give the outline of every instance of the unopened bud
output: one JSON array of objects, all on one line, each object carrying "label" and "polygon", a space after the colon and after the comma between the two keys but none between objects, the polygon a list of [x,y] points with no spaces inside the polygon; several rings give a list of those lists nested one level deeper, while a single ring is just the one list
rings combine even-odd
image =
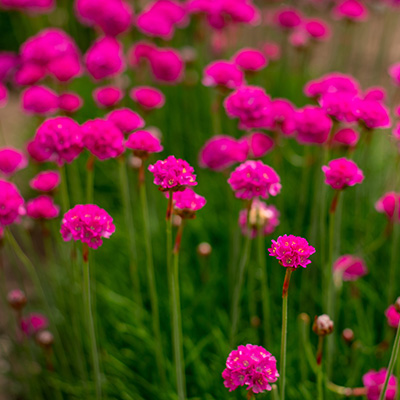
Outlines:
[{"label": "unopened bud", "polygon": [[395,302],[394,305],[397,312],[400,313],[400,297],[398,297]]},{"label": "unopened bud", "polygon": [[313,330],[318,336],[324,336],[328,335],[332,333],[334,329],[334,324],[333,322],[327,314],[324,314],[317,317],[316,315],[312,328]]},{"label": "unopened bud", "polygon": [[308,324],[310,323],[310,319],[309,315],[305,313],[301,313],[298,318],[304,322],[304,323]]},{"label": "unopened bud", "polygon": [[43,331],[38,332],[35,337],[37,343],[43,348],[47,349],[51,347],[54,341],[54,337],[52,333],[51,332],[47,330],[43,330]]},{"label": "unopened bud", "polygon": [[142,159],[139,157],[132,155],[129,160],[129,162],[130,166],[134,169],[139,169],[141,167],[142,163]]},{"label": "unopened bud", "polygon": [[9,292],[7,298],[9,304],[14,310],[19,311],[23,309],[27,302],[27,299],[24,293],[24,292],[19,289],[16,289]]},{"label": "unopened bud", "polygon": [[172,217],[172,224],[174,227],[178,227],[180,226],[182,222],[182,218],[178,215],[174,214]]},{"label": "unopened bud", "polygon": [[200,257],[206,257],[210,256],[211,252],[212,252],[212,248],[210,244],[206,242],[201,242],[197,247],[197,252]]},{"label": "unopened bud", "polygon": [[347,343],[351,343],[354,339],[354,332],[349,328],[345,328],[342,333],[342,337]]},{"label": "unopened bud", "polygon": [[261,321],[259,317],[257,316],[252,316],[250,322],[252,327],[256,328],[260,326]]}]

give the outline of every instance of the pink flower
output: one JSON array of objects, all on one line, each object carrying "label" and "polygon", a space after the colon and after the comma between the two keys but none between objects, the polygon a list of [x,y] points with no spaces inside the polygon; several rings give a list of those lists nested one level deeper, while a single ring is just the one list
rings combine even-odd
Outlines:
[{"label": "pink flower", "polygon": [[[204,197],[197,194],[192,189],[187,187],[182,191],[177,191],[172,193],[173,201],[174,213],[185,219],[191,219],[195,218],[196,211],[204,207],[206,203],[206,199]],[[166,197],[169,198],[170,193],[166,192]]]},{"label": "pink flower", "polygon": [[269,136],[261,132],[254,132],[244,137],[240,140],[248,145],[249,152],[248,156],[252,158],[260,158],[270,152],[274,147],[274,140]]},{"label": "pink flower", "polygon": [[58,105],[59,109],[66,112],[71,114],[77,111],[82,107],[83,103],[83,99],[77,94],[73,92],[66,92],[62,94],[61,94],[58,99]]},{"label": "pink flower", "polygon": [[161,108],[165,103],[165,97],[163,93],[157,89],[152,87],[144,86],[139,86],[141,87],[136,87],[132,89],[130,93],[130,97],[142,107],[148,110],[156,108]]},{"label": "pink flower", "polygon": [[249,215],[249,221],[248,218],[248,209],[242,209],[239,214],[239,225],[243,235],[250,235],[253,239],[260,233],[265,236],[273,233],[280,222],[279,220],[280,214],[274,205],[269,206],[264,202],[254,198]]},{"label": "pink flower", "polygon": [[27,63],[22,65],[20,69],[16,72],[14,79],[16,84],[22,86],[28,85],[32,85],[36,83],[45,77],[46,73],[46,69],[42,66],[37,64],[31,63]]},{"label": "pink flower", "polygon": [[338,131],[333,135],[332,142],[333,145],[347,146],[351,147],[355,147],[358,142],[359,138],[359,133],[353,129],[351,128],[343,128]]},{"label": "pink flower", "polygon": [[360,258],[348,254],[340,257],[334,262],[333,267],[333,273],[338,275],[344,281],[354,281],[361,277],[365,276],[368,272],[367,268],[364,261]]},{"label": "pink flower", "polygon": [[263,50],[268,60],[273,61],[279,60],[281,55],[281,52],[280,47],[277,43],[273,42],[266,42],[263,46]]},{"label": "pink flower", "polygon": [[103,209],[93,204],[87,204],[83,205],[77,205],[65,213],[65,214],[62,220],[60,233],[65,241],[68,241],[72,239],[76,241],[79,240],[83,243],[85,243],[91,248],[96,249],[101,246],[103,242],[102,238],[110,238],[115,231],[113,220],[109,214]]},{"label": "pink flower", "polygon": [[277,241],[272,240],[272,247],[268,249],[270,256],[276,257],[280,264],[285,267],[294,268],[298,268],[299,266],[306,268],[311,262],[308,258],[315,253],[315,248],[309,245],[306,239],[297,236],[284,234],[286,235],[278,237]]},{"label": "pink flower", "polygon": [[54,204],[54,200],[49,196],[45,195],[41,195],[36,198],[29,200],[26,205],[26,211],[28,216],[34,219],[52,219],[58,217],[60,209],[60,207]]},{"label": "pink flower", "polygon": [[400,85],[400,62],[399,62],[390,66],[389,71],[388,71],[390,76],[395,84],[398,86]]},{"label": "pink flower", "polygon": [[243,143],[229,136],[221,135],[217,135],[207,141],[200,151],[199,156],[199,165],[203,168],[209,168],[215,171],[221,171],[229,167],[238,162],[242,162],[246,160],[248,153],[248,147],[247,141]]},{"label": "pink flower", "polygon": [[233,56],[232,61],[242,69],[246,71],[259,71],[267,66],[267,59],[261,51],[255,49],[247,48],[242,49]]},{"label": "pink flower", "polygon": [[224,106],[227,114],[230,118],[239,118],[239,129],[260,128],[267,126],[269,122],[271,101],[269,97],[262,88],[254,86],[242,86],[227,97],[224,102]]},{"label": "pink flower", "polygon": [[283,7],[279,9],[275,15],[274,20],[275,18],[275,23],[279,26],[286,29],[292,29],[298,27],[302,22],[302,17],[299,11],[294,8],[290,7]]},{"label": "pink flower", "polygon": [[237,350],[233,350],[229,355],[226,362],[226,369],[221,373],[224,380],[224,386],[231,391],[235,390],[240,386],[247,386],[246,389],[255,393],[261,393],[267,390],[273,390],[270,384],[276,382],[279,376],[276,366],[276,361],[275,357],[261,346],[247,344],[246,346],[240,345]]},{"label": "pink flower", "polygon": [[11,78],[15,72],[15,70],[17,67],[19,63],[19,58],[17,54],[13,52],[4,51],[0,51],[0,81],[4,82]]},{"label": "pink flower", "polygon": [[24,168],[27,166],[28,162],[24,154],[18,150],[10,147],[0,148],[0,172],[7,177]]},{"label": "pink flower", "polygon": [[42,192],[51,192],[60,184],[61,180],[60,175],[58,171],[43,171],[38,174],[32,179],[30,180],[29,184],[32,189]]},{"label": "pink flower", "polygon": [[400,320],[400,314],[396,309],[396,308],[392,303],[385,311],[385,315],[387,318],[388,325],[394,328],[397,328],[399,324]]},{"label": "pink flower", "polygon": [[258,197],[266,199],[270,196],[276,196],[281,190],[280,178],[274,169],[265,164],[261,161],[257,161],[249,160],[239,165],[231,174],[228,180],[228,182],[235,193],[235,197],[249,200]]},{"label": "pink flower", "polygon": [[123,91],[117,87],[113,86],[105,86],[97,88],[93,91],[93,97],[98,107],[103,108],[109,108],[114,106],[123,99]]},{"label": "pink flower", "polygon": [[0,180],[0,225],[6,226],[18,221],[19,217],[20,216],[25,214],[24,204],[24,200],[16,186],[12,183],[4,180]]},{"label": "pink flower", "polygon": [[2,108],[6,106],[8,102],[8,92],[6,86],[2,83],[0,81],[0,108]]},{"label": "pink flower", "polygon": [[322,109],[329,115],[339,121],[344,122],[353,122],[357,120],[356,116],[354,114],[354,104],[355,98],[353,94],[348,92],[337,92],[331,93],[323,93],[319,100]]},{"label": "pink flower", "polygon": [[269,120],[269,129],[279,132],[286,136],[294,134],[296,127],[296,120],[295,122],[296,111],[294,107],[291,102],[285,99],[273,99],[270,105]]},{"label": "pink flower", "polygon": [[28,336],[33,336],[37,334],[39,332],[43,330],[48,328],[49,324],[48,319],[43,315],[39,313],[32,313],[27,316],[21,319],[20,323],[22,332],[23,332]]},{"label": "pink flower", "polygon": [[[367,396],[366,394],[368,400],[379,400],[381,391],[382,391],[384,383],[386,379],[387,371],[384,367],[378,371],[372,370],[364,374],[362,379],[364,387],[367,389]],[[391,375],[388,382],[388,386],[385,395],[385,400],[394,400],[396,396],[397,390],[397,380],[395,376]]]},{"label": "pink flower", "polygon": [[369,129],[383,128],[387,128],[391,126],[391,123],[388,109],[380,102],[378,101],[363,99],[355,99],[353,105],[353,113],[356,118],[364,125]]},{"label": "pink flower", "polygon": [[231,62],[227,61],[214,61],[206,66],[204,70],[202,82],[204,86],[209,86],[213,87],[220,86],[225,87],[229,89],[234,89],[240,86],[244,83],[244,75],[240,68],[235,64]]},{"label": "pink flower", "polygon": [[322,170],[325,174],[325,183],[331,186],[333,189],[340,190],[344,189],[349,186],[354,186],[354,185],[362,182],[364,178],[363,172],[358,167],[356,163],[351,160],[344,158],[338,158],[340,159],[331,160],[327,166],[322,166]]},{"label": "pink flower", "polygon": [[316,80],[311,81],[305,85],[304,90],[305,96],[317,98],[325,93],[346,92],[355,95],[359,94],[360,90],[359,83],[352,76],[343,74],[342,73],[334,72],[335,73],[330,73]]},{"label": "pink flower", "polygon": [[149,60],[152,73],[155,79],[160,82],[173,84],[178,82],[182,79],[184,71],[184,63],[182,58],[180,54],[177,50],[170,48],[161,48],[155,49],[149,54]]},{"label": "pink flower", "polygon": [[139,41],[134,44],[130,49],[128,55],[129,65],[134,68],[138,66],[143,60],[148,60],[153,51],[157,51],[157,47],[153,44],[148,42],[143,41]]},{"label": "pink flower", "polygon": [[386,89],[382,87],[378,86],[377,86],[369,88],[365,91],[364,95],[364,99],[367,100],[377,101],[382,102],[386,99],[387,95]]},{"label": "pink flower", "polygon": [[325,40],[329,38],[331,34],[331,32],[328,24],[324,21],[320,19],[309,19],[305,24],[304,28],[311,37],[316,40]]},{"label": "pink flower", "polygon": [[140,115],[127,108],[122,108],[112,111],[106,115],[106,119],[110,121],[116,125],[125,135],[137,129],[143,128],[145,126],[145,122]]},{"label": "pink flower", "polygon": [[58,96],[55,92],[48,88],[44,86],[31,86],[25,90],[22,94],[22,107],[25,112],[32,114],[46,115],[51,114],[56,112],[58,108]]},{"label": "pink flower", "polygon": [[99,80],[112,77],[117,75],[123,71],[125,67],[123,56],[123,52],[122,45],[115,39],[111,37],[102,37],[104,38],[97,39],[88,50],[85,56],[85,62],[87,70],[94,79]]},{"label": "pink flower", "polygon": [[79,59],[76,54],[60,56],[51,60],[48,64],[47,67],[48,72],[60,82],[67,82],[73,78],[78,77],[82,72],[82,68],[81,63]]},{"label": "pink flower", "polygon": [[31,0],[27,1],[23,0],[0,0],[0,6],[1,6],[7,9],[13,9],[32,14],[34,13],[41,14],[49,13],[53,9],[55,4],[55,0]]},{"label": "pink flower", "polygon": [[[79,156],[83,148],[81,127],[72,119],[68,117],[54,117],[56,118],[48,119],[39,126],[33,141],[30,145],[35,154],[39,157],[39,161],[43,161],[47,160],[55,162],[61,167],[65,162],[70,163]],[[30,151],[28,145],[28,150],[31,155],[34,154]]]},{"label": "pink flower", "polygon": [[125,149],[124,146],[124,138],[123,134],[112,122],[97,118],[99,119],[89,120],[82,125],[83,145],[94,155],[100,160],[104,160],[117,157],[123,153]]},{"label": "pink flower", "polygon": [[327,116],[325,111],[318,107],[312,106],[306,106],[302,109],[298,110],[295,116],[297,136],[297,140],[302,144],[322,144],[326,142],[332,127],[332,120]]},{"label": "pink flower", "polygon": [[194,169],[185,161],[181,159],[177,159],[172,155],[164,160],[158,160],[155,164],[149,165],[148,169],[154,176],[154,184],[158,185],[160,191],[181,191],[187,186],[193,186],[197,185],[196,179],[196,175],[194,175]]},{"label": "pink flower", "polygon": [[296,48],[304,48],[308,46],[309,45],[310,37],[308,33],[303,28],[299,28],[292,31],[289,37],[289,41],[292,46]]},{"label": "pink flower", "polygon": [[139,157],[143,158],[147,157],[151,153],[157,153],[162,151],[164,147],[160,144],[160,140],[148,131],[140,130],[135,132],[130,135],[125,143],[126,148],[132,149],[134,154]]},{"label": "pink flower", "polygon": [[368,18],[369,14],[368,10],[360,1],[356,0],[340,0],[333,10],[333,15],[338,19],[347,19],[355,21],[364,21]]},{"label": "pink flower", "polygon": [[[393,192],[389,192],[385,194],[376,202],[375,207],[377,211],[381,213],[385,213],[388,219],[394,222],[398,223],[400,220],[400,194]],[[396,209],[396,217],[394,217],[395,213]]]}]

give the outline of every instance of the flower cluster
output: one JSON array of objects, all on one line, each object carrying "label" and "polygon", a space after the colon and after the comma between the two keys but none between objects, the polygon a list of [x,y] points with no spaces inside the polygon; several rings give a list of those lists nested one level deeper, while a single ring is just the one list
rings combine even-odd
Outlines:
[{"label": "flower cluster", "polygon": [[54,204],[54,200],[49,196],[45,195],[41,195],[36,198],[29,200],[26,205],[26,212],[28,216],[34,219],[51,219],[55,218],[59,215],[60,207]]},{"label": "flower cluster", "polygon": [[11,175],[27,166],[28,162],[24,154],[16,149],[9,147],[4,148],[0,148],[0,172],[7,177],[11,176]]},{"label": "flower cluster", "polygon": [[286,235],[278,237],[277,241],[272,240],[272,247],[268,249],[270,256],[276,257],[280,264],[285,267],[293,268],[297,268],[300,266],[304,268],[312,262],[309,259],[310,256],[315,253],[315,248],[309,245],[306,239],[297,236],[284,234]]},{"label": "flower cluster", "polygon": [[340,257],[334,262],[333,267],[333,271],[334,275],[339,277],[342,281],[354,281],[364,276],[368,273],[368,269],[365,264],[364,260],[358,257],[348,254],[347,254]]},{"label": "flower cluster", "polygon": [[0,226],[4,226],[9,225],[17,221],[20,216],[25,214],[24,204],[24,200],[21,195],[16,186],[12,183],[4,180],[0,180]]},{"label": "flower cluster", "polygon": [[[196,193],[190,188],[186,188],[182,191],[173,192],[173,201],[174,213],[180,216],[181,218],[190,219],[194,218],[196,211],[204,207],[206,203],[206,199]],[[166,194],[167,198],[169,198],[169,194],[167,191]]]},{"label": "flower cluster", "polygon": [[232,391],[236,389],[240,386],[247,386],[246,389],[255,393],[261,393],[267,390],[272,390],[271,384],[277,381],[279,374],[276,368],[276,360],[274,356],[262,347],[257,345],[247,344],[246,346],[240,345],[237,350],[233,350],[229,355],[226,362],[226,368],[222,374],[225,387]]},{"label": "flower cluster", "polygon": [[354,186],[354,185],[362,182],[364,178],[363,172],[358,167],[354,161],[343,158],[339,158],[329,162],[328,166],[323,166],[322,170],[325,174],[326,179],[325,183],[331,186],[333,189],[340,190],[344,189],[349,186]]},{"label": "flower cluster", "polygon": [[150,153],[157,153],[162,151],[163,147],[160,142],[160,140],[148,131],[143,130],[139,130],[131,134],[128,139],[125,143],[125,147],[133,150],[133,153],[138,157],[143,158],[147,158]]},{"label": "flower cluster", "polygon": [[[363,382],[364,386],[367,390],[367,400],[378,400],[382,391],[384,383],[386,379],[387,371],[384,367],[378,371],[372,370],[363,375]],[[392,374],[389,379],[388,386],[385,395],[385,400],[394,400],[396,396],[397,390],[397,378]]]},{"label": "flower cluster", "polygon": [[43,171],[36,175],[29,183],[31,188],[38,191],[43,192],[51,192],[59,185],[61,180],[60,175],[58,171]]},{"label": "flower cluster", "polygon": [[68,241],[72,239],[76,241],[79,240],[83,243],[87,244],[90,248],[96,249],[101,246],[103,242],[102,238],[108,238],[116,231],[111,217],[104,209],[92,204],[87,204],[85,205],[78,205],[66,212],[62,220],[60,233],[65,241]]},{"label": "flower cluster", "polygon": [[120,108],[122,109],[117,109],[110,112],[106,117],[107,120],[111,121],[114,125],[118,127],[123,134],[128,134],[137,129],[143,128],[146,124],[140,115],[127,108]]}]

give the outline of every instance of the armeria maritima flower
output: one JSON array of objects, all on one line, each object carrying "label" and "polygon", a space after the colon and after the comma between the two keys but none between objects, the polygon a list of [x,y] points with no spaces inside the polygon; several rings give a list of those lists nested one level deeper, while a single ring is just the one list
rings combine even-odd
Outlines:
[{"label": "armeria maritima flower", "polygon": [[[378,371],[372,370],[363,375],[363,378],[362,378],[364,386],[367,390],[366,396],[368,400],[378,400],[382,391],[384,383],[386,379],[387,371],[384,367]],[[397,390],[397,380],[395,376],[391,375],[389,379],[388,386],[385,395],[385,400],[394,400],[396,396]]]},{"label": "armeria maritima flower", "polygon": [[281,190],[280,178],[274,169],[265,164],[261,161],[257,161],[249,160],[239,165],[231,174],[228,181],[237,198],[246,199],[252,199],[256,197],[268,198],[269,195],[276,196]]},{"label": "armeria maritima flower", "polygon": [[[190,219],[195,217],[195,212],[204,207],[206,203],[206,199],[202,196],[197,194],[190,188],[186,188],[182,191],[178,191],[173,193],[173,203],[174,213],[185,219]],[[169,198],[169,193],[166,193],[167,198]]]},{"label": "armeria maritima flower", "polygon": [[294,268],[298,268],[299,266],[306,268],[311,262],[309,259],[310,256],[316,252],[315,248],[309,245],[306,239],[297,236],[284,234],[286,235],[278,237],[277,241],[272,240],[272,247],[268,249],[270,256],[276,257],[280,264],[285,267]]},{"label": "armeria maritima flower", "polygon": [[11,147],[0,148],[0,173],[4,174],[7,177],[24,168],[27,166],[28,162],[24,154],[16,149]]},{"label": "armeria maritima flower", "polygon": [[160,139],[155,136],[150,132],[145,130],[140,130],[131,134],[128,139],[125,143],[125,147],[133,150],[134,155],[141,158],[147,158],[150,153],[157,153],[162,151],[163,147],[160,143]]},{"label": "armeria maritima flower", "polygon": [[246,346],[240,345],[237,350],[233,350],[229,355],[226,362],[226,368],[222,374],[225,387],[232,391],[236,389],[240,386],[247,386],[246,389],[255,393],[259,393],[272,390],[271,383],[276,382],[279,376],[276,366],[276,360],[274,356],[261,346],[247,344]]},{"label": "armeria maritima flower", "polygon": [[387,218],[392,222],[398,223],[400,220],[400,194],[393,192],[388,192],[381,197],[375,204],[375,208],[378,212],[386,214]]},{"label": "armeria maritima flower", "polygon": [[120,129],[122,133],[127,134],[137,129],[143,128],[145,126],[145,122],[140,115],[127,108],[117,109],[112,111],[106,115],[106,119],[112,122]]},{"label": "armeria maritima flower", "polygon": [[397,328],[399,324],[400,320],[400,313],[396,310],[396,306],[392,304],[385,310],[385,315],[387,319],[387,321],[390,327],[395,328]]},{"label": "armeria maritima flower", "polygon": [[172,155],[163,160],[158,160],[155,164],[149,165],[148,169],[154,176],[154,184],[158,185],[160,191],[177,191],[182,190],[187,186],[193,186],[197,185],[196,179],[196,175],[194,175],[194,170],[185,160],[177,159]]},{"label": "armeria maritima flower", "polygon": [[28,201],[26,205],[26,212],[29,217],[35,219],[52,219],[58,217],[60,209],[60,207],[54,203],[54,201],[52,197],[45,195],[41,195],[37,197]]},{"label": "armeria maritima flower", "polygon": [[0,226],[3,225],[4,226],[9,225],[18,220],[19,216],[25,214],[24,204],[24,200],[21,195],[16,186],[12,183],[4,180],[0,180]]},{"label": "armeria maritima flower", "polygon": [[331,160],[327,166],[322,166],[322,170],[325,174],[325,183],[331,186],[333,189],[340,190],[344,189],[349,186],[354,186],[354,185],[362,182],[364,178],[363,172],[358,167],[356,163],[351,160],[344,158],[338,158],[340,159]]},{"label": "armeria maritima flower", "polygon": [[36,175],[29,183],[30,187],[35,190],[42,192],[51,192],[60,184],[61,180],[60,173],[57,171],[43,171]]},{"label": "armeria maritima flower", "polygon": [[358,257],[348,254],[347,254],[340,257],[334,262],[333,267],[333,271],[334,275],[344,281],[354,281],[368,273],[368,269],[365,264],[364,260]]},{"label": "armeria maritima flower", "polygon": [[102,238],[108,238],[115,232],[115,228],[112,217],[103,209],[93,204],[87,204],[83,205],[77,205],[65,213],[65,214],[62,220],[60,233],[65,241],[68,241],[72,239],[76,241],[79,240],[83,243],[85,243],[91,248],[96,249],[101,246],[103,242]]},{"label": "armeria maritima flower", "polygon": [[28,336],[33,336],[37,333],[47,328],[49,324],[48,320],[43,314],[37,313],[32,313],[28,315],[21,319],[20,324],[21,329],[23,333],[24,333]]}]

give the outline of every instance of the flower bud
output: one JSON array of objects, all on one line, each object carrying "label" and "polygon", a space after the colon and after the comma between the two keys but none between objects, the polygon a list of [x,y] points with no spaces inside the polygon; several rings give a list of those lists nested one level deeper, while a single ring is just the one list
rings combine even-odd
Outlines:
[{"label": "flower bud", "polygon": [[313,330],[318,336],[324,336],[328,335],[332,333],[334,329],[334,325],[333,322],[327,314],[324,314],[317,317],[316,315],[312,328]]},{"label": "flower bud", "polygon": [[342,333],[342,337],[347,343],[351,343],[354,339],[354,332],[349,328],[345,328]]},{"label": "flower bud", "polygon": [[182,218],[178,215],[174,214],[172,217],[172,224],[174,227],[178,227],[180,226],[182,222]]},{"label": "flower bud", "polygon": [[23,309],[27,302],[27,299],[24,293],[24,292],[19,289],[16,289],[9,292],[7,298],[9,304],[14,310],[19,311]]},{"label": "flower bud", "polygon": [[52,345],[54,341],[54,337],[52,333],[51,332],[47,330],[43,330],[43,331],[38,332],[35,338],[38,345],[40,345],[42,348],[47,349],[51,348]]},{"label": "flower bud", "polygon": [[400,297],[398,297],[395,302],[394,305],[397,312],[400,313]]},{"label": "flower bud", "polygon": [[197,247],[197,254],[201,257],[206,257],[210,256],[211,252],[212,252],[212,248],[210,244],[206,242],[201,242]]}]

